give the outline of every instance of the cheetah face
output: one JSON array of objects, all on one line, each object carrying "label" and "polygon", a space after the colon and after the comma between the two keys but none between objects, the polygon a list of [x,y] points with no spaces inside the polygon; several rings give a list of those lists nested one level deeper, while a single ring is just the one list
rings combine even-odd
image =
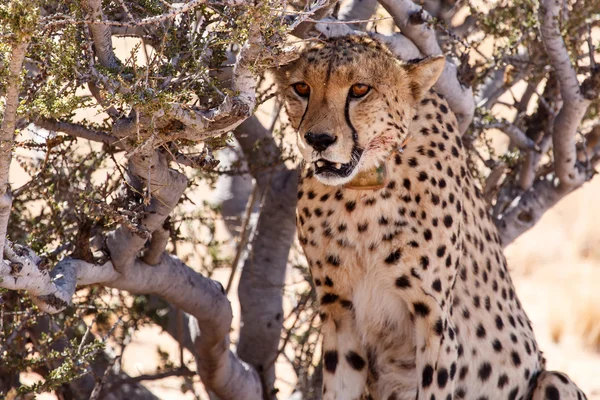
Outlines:
[{"label": "cheetah face", "polygon": [[313,165],[316,178],[323,184],[335,186],[347,183],[360,171],[376,167],[389,157],[408,135],[410,122],[421,97],[436,81],[443,68],[444,62],[443,57],[429,59],[415,63],[405,64],[396,59],[386,47],[367,36],[347,36],[334,38],[307,45],[298,59],[275,72],[276,81],[286,103],[286,109],[292,125],[298,134],[297,139],[299,149],[306,162]]}]

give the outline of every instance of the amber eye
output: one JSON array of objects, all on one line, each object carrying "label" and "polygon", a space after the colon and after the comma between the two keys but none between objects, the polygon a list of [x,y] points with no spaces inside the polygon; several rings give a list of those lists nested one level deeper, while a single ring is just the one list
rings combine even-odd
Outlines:
[{"label": "amber eye", "polygon": [[369,86],[362,84],[356,84],[351,87],[350,91],[350,95],[355,98],[359,98],[364,96],[369,92],[370,88]]},{"label": "amber eye", "polygon": [[306,83],[302,82],[299,82],[292,85],[297,94],[302,97],[308,97],[310,93],[310,88]]}]

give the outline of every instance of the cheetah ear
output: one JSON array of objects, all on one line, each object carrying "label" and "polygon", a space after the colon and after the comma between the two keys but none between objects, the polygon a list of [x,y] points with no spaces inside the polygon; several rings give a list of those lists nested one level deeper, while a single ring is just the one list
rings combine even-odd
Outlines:
[{"label": "cheetah ear", "polygon": [[436,83],[444,68],[445,62],[445,57],[442,55],[429,57],[406,65],[404,65],[410,79],[409,86],[414,97],[419,101],[431,87]]}]

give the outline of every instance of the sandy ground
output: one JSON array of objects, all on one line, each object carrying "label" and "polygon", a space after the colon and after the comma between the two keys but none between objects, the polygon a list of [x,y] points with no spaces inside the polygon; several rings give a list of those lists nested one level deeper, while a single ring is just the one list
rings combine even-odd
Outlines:
[{"label": "sandy ground", "polygon": [[[522,236],[507,249],[506,253],[519,296],[534,325],[539,343],[548,361],[548,368],[564,371],[585,391],[589,399],[600,400],[600,332],[600,210],[597,200],[600,196],[600,178],[596,178],[582,189],[571,195],[546,214],[536,227]],[[157,349],[168,352],[173,362],[178,366],[179,352],[176,342],[157,327],[142,329],[136,333],[122,356],[124,370],[132,376],[155,373],[160,361]],[[147,382],[146,386],[162,399],[194,399],[193,394],[181,392],[182,379],[169,378],[158,381]],[[279,379],[280,399],[286,399],[292,391],[295,379],[289,365],[282,361],[276,365]],[[14,162],[10,176],[14,187],[18,187],[28,179]],[[235,317],[232,335],[234,344],[239,315],[239,306],[234,288],[230,297]],[[216,270],[214,278],[225,284],[229,276],[229,269]],[[25,374],[22,381],[29,383],[41,378],[34,374]],[[123,54],[133,46],[133,42],[123,42],[120,50]],[[38,399],[55,399],[53,394],[42,394]],[[190,355],[186,353],[184,360],[193,369]],[[196,376],[196,388],[201,391],[202,385]]]}]

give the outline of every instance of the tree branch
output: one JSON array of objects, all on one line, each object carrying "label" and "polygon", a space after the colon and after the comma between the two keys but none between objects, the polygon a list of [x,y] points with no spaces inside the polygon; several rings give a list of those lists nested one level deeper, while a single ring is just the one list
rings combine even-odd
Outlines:
[{"label": "tree branch", "polygon": [[533,151],[540,152],[540,149],[536,143],[530,138],[517,126],[506,121],[500,121],[498,122],[484,125],[480,126],[484,129],[498,129],[507,135],[511,139],[511,144],[523,150],[529,150]]},{"label": "tree branch", "polygon": [[[338,18],[340,21],[363,20],[369,19],[375,12],[378,4],[376,0],[350,0],[343,3],[338,13]],[[362,28],[366,27],[366,23],[361,23],[357,24],[353,24],[355,28]]]},{"label": "tree branch", "polygon": [[[141,191],[144,190],[134,181],[138,179],[145,183],[150,196],[148,205],[144,210],[145,214],[140,225],[149,232],[153,233],[162,226],[178,202],[187,187],[188,179],[181,173],[169,168],[166,155],[153,149],[153,140],[148,140],[130,155],[128,170],[133,181],[131,185]],[[130,266],[149,238],[138,235],[122,224],[121,226],[107,236],[107,243],[113,263],[118,270],[122,271]]]},{"label": "tree branch", "polygon": [[86,128],[81,125],[68,122],[43,118],[39,118],[33,121],[34,125],[52,132],[61,132],[74,137],[80,138],[103,143],[114,146],[121,149],[125,149],[124,143],[120,139],[103,132]]},{"label": "tree branch", "polygon": [[583,168],[577,168],[575,137],[579,125],[582,120],[589,105],[590,101],[582,96],[576,72],[571,64],[568,52],[560,32],[559,23],[559,15],[561,11],[563,1],[555,0],[544,0],[540,2],[538,18],[540,22],[541,37],[559,82],[563,105],[555,120],[552,132],[553,142],[554,165],[559,184],[565,191],[571,191],[574,187],[579,186],[586,173]]},{"label": "tree branch", "polygon": [[2,122],[0,126],[0,261],[2,257],[4,243],[7,233],[7,229],[12,203],[12,197],[10,193],[8,185],[10,164],[12,159],[12,152],[16,126],[17,116],[17,110],[19,103],[19,94],[21,83],[21,72],[26,53],[29,45],[30,37],[26,36],[13,45],[11,51],[11,57],[8,67],[8,76]]},{"label": "tree branch", "polygon": [[[392,35],[387,35],[376,33],[370,33],[369,35],[384,42],[395,55],[402,60],[407,61],[422,57],[422,54],[412,41],[402,34],[400,33],[395,33]],[[332,18],[325,18],[317,22],[315,26],[316,30],[328,37],[332,37],[343,36],[352,34],[365,35],[364,32],[355,30],[348,24],[333,23],[338,21]]]},{"label": "tree branch", "polygon": [[190,321],[198,372],[205,386],[223,399],[262,400],[262,390],[259,378],[255,370],[238,359],[229,349],[229,331],[232,319],[231,307],[220,284],[199,274],[175,257],[166,254],[158,265],[150,266],[137,259],[122,273],[118,272],[110,261],[101,266],[74,259],[62,259],[51,272],[40,266],[39,259],[31,250],[18,246],[6,246],[5,252],[8,263],[0,264],[1,287],[16,290],[28,290],[34,302],[44,311],[51,313],[59,312],[70,303],[77,285],[101,284],[108,287],[124,290],[137,294],[157,294],[195,318]]},{"label": "tree branch", "polygon": [[[423,55],[430,56],[443,54],[438,42],[434,31],[429,24],[431,20],[429,14],[410,0],[381,0],[380,4],[388,11],[403,34],[414,43]],[[445,97],[457,118],[461,133],[465,132],[473,120],[475,106],[471,87],[464,87],[459,81],[457,75],[457,69],[454,63],[447,61],[440,77],[433,88]]]},{"label": "tree branch", "polygon": [[[95,47],[95,52],[101,64],[105,67],[113,69],[119,67],[119,61],[114,53],[112,45],[111,30],[110,26],[102,24],[90,24],[89,27]],[[85,0],[85,5],[88,10],[90,19],[93,21],[104,21],[105,19],[102,10],[102,0]]]}]

